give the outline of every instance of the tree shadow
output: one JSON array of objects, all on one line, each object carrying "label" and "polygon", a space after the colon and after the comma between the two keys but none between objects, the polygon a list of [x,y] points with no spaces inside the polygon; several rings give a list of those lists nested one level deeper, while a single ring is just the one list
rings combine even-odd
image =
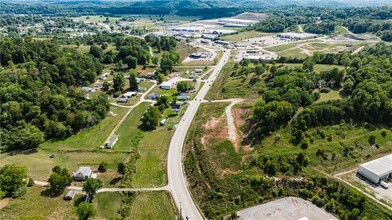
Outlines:
[{"label": "tree shadow", "polygon": [[118,183],[122,178],[123,177],[117,177],[113,179],[109,182],[110,185],[114,185]]},{"label": "tree shadow", "polygon": [[8,155],[11,156],[19,155],[23,154],[24,155],[28,155],[33,154],[38,152],[36,148],[32,149],[24,150],[16,150],[7,152],[8,151],[6,151]]},{"label": "tree shadow", "polygon": [[52,198],[60,196],[64,191],[65,190],[54,190],[49,188],[47,189],[43,191],[42,191],[40,195],[44,197],[48,197]]},{"label": "tree shadow", "polygon": [[75,207],[80,206],[78,205],[86,200],[86,196],[84,195],[81,196],[74,200],[74,205]]}]

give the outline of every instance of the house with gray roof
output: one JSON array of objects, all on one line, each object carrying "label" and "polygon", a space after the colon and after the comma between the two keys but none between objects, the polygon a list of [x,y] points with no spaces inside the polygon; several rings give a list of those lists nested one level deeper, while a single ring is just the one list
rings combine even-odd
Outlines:
[{"label": "house with gray roof", "polygon": [[73,179],[76,181],[84,181],[91,177],[92,175],[92,171],[90,167],[80,167],[77,172],[73,173]]}]

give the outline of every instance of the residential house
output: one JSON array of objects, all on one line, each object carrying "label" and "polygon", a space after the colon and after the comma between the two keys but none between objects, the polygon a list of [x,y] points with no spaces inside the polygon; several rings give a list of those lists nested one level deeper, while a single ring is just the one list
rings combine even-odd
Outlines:
[{"label": "residential house", "polygon": [[204,71],[201,69],[195,69],[194,72],[197,73],[202,73]]},{"label": "residential house", "polygon": [[85,93],[90,93],[92,90],[92,88],[85,86],[81,88],[81,91]]},{"label": "residential house", "polygon": [[137,93],[138,92],[133,92],[129,91],[131,92],[127,92],[122,95],[127,98],[131,98],[131,97],[136,95]]},{"label": "residential house", "polygon": [[177,100],[180,101],[187,101],[189,98],[189,96],[185,94],[180,94],[177,96]]},{"label": "residential house", "polygon": [[118,98],[117,101],[119,103],[126,103],[128,99],[127,97],[122,96]]},{"label": "residential house", "polygon": [[77,172],[73,174],[73,179],[76,181],[85,181],[86,179],[91,177],[92,175],[92,171],[90,167],[80,167]]},{"label": "residential house", "polygon": [[157,99],[160,95],[156,93],[151,93],[147,95],[147,98],[153,100],[153,99]]},{"label": "residential house", "polygon": [[172,83],[168,82],[162,82],[160,86],[161,89],[169,90],[172,89]]},{"label": "residential house", "polygon": [[137,91],[137,92],[141,93],[139,92],[143,92],[147,90],[147,88],[143,87],[139,87]]}]

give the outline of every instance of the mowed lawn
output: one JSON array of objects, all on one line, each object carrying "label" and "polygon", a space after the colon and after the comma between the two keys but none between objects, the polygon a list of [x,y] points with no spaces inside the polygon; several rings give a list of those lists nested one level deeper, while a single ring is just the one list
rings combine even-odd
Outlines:
[{"label": "mowed lawn", "polygon": [[172,135],[173,131],[169,131],[166,127],[157,130],[146,132],[144,134],[144,139],[140,143],[138,148],[140,156],[136,164],[136,172],[133,179],[133,187],[153,187],[162,186],[166,185],[167,181],[166,169],[167,165],[167,154],[168,148]]},{"label": "mowed lawn", "polygon": [[142,193],[136,194],[135,198],[131,205],[130,210],[129,219],[136,220],[154,220],[158,219],[167,220],[172,220],[176,219],[176,213],[178,213],[174,207],[174,202],[172,202],[171,198],[167,192],[146,192]]},{"label": "mowed lawn", "polygon": [[128,151],[132,150],[131,147],[131,140],[137,135],[139,131],[138,127],[141,123],[140,119],[145,111],[146,111],[151,104],[152,103],[146,102],[142,102],[132,110],[125,120],[123,122],[118,129],[115,134],[119,136],[118,140],[114,146],[113,150],[116,151]]},{"label": "mowed lawn", "polygon": [[101,193],[98,193],[93,201],[97,211],[97,216],[104,219],[111,219],[115,218],[119,216],[117,212],[121,208],[122,198],[123,196],[118,192],[105,192]]},{"label": "mowed lawn", "polygon": [[320,98],[314,103],[325,102],[331,100],[343,99],[342,98],[340,94],[340,90],[331,90],[330,92],[326,93],[320,93]]},{"label": "mowed lawn", "polygon": [[119,122],[125,114],[128,109],[112,106],[111,105],[110,109],[116,116],[111,116],[109,115],[97,125],[89,128],[84,129],[78,133],[64,140],[56,141],[48,141],[42,144],[41,144],[40,148],[46,150],[59,150],[63,151],[70,150],[96,150],[99,146],[103,144],[108,137],[111,132]]}]

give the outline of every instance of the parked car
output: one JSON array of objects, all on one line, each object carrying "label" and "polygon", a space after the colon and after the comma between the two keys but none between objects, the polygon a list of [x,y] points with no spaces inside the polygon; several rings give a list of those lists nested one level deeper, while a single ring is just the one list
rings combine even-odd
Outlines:
[{"label": "parked car", "polygon": [[380,184],[383,188],[388,189],[389,187],[388,183],[387,183],[383,181],[381,181]]}]

